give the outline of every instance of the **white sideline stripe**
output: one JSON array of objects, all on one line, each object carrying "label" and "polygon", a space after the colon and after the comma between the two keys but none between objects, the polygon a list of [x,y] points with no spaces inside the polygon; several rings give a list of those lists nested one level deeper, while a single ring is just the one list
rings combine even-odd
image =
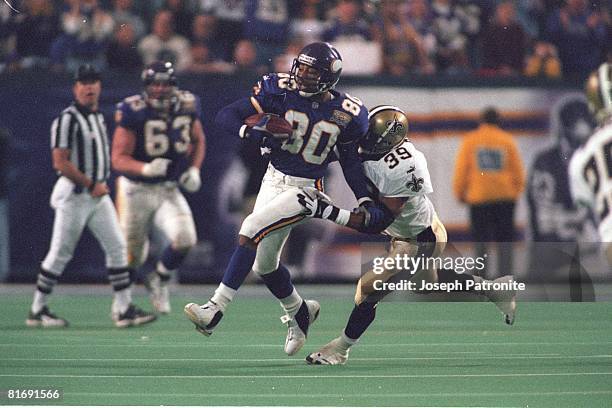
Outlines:
[{"label": "white sideline stripe", "polygon": [[[224,358],[155,358],[154,361],[165,362],[170,362],[174,361],[181,362],[189,361],[200,362],[286,362],[302,361],[302,358],[262,358],[258,359]],[[59,361],[63,362],[76,361],[99,362],[151,362],[150,358],[119,358],[115,359],[111,358],[0,358],[0,361]],[[578,355],[574,356],[552,355],[533,355],[526,354],[522,355],[482,356],[475,357],[479,360],[486,359],[508,359],[512,360],[517,359],[577,359],[600,358],[612,358],[612,355]],[[366,358],[351,358],[350,361],[394,361],[401,360],[405,361],[420,360],[465,360],[465,357],[368,357]]]},{"label": "white sideline stripe", "polygon": [[[200,348],[204,347],[209,348],[215,347],[220,348],[278,348],[283,346],[280,344],[252,344],[244,345],[213,343],[189,344],[151,344],[146,341],[140,340],[134,342],[121,344],[116,343],[110,344],[67,344],[69,343],[53,344],[0,343],[0,347],[51,347],[55,348],[59,346],[78,347],[85,347],[89,348],[96,347],[141,347],[188,348],[196,347]],[[379,344],[360,344],[359,348],[371,347],[375,348],[388,347],[394,348],[399,347],[409,347],[422,346],[424,347],[437,346],[527,346],[532,345],[541,347],[551,345],[562,345],[566,346],[575,345],[605,345],[612,344],[612,341],[602,341],[600,342],[548,342],[544,343],[538,342],[500,342],[488,343],[484,342],[472,343],[405,343]]]},{"label": "white sideline stripe", "polygon": [[256,374],[248,375],[162,375],[158,376],[154,375],[85,375],[63,374],[0,374],[0,377],[11,378],[129,378],[152,379],[156,380],[163,379],[229,379],[252,378],[258,379],[263,378],[277,378],[286,379],[293,378],[316,379],[339,378],[363,378],[367,379],[378,378],[469,378],[492,377],[556,377],[579,376],[611,376],[612,372],[566,372],[562,373],[518,373],[496,374],[417,374],[375,375],[371,374],[367,375],[260,375]]},{"label": "white sideline stripe", "polygon": [[[300,397],[314,398],[321,397],[327,398],[366,397],[386,398],[425,397],[431,398],[436,397],[468,397],[479,396],[483,397],[490,396],[521,396],[525,395],[536,396],[540,395],[545,396],[570,395],[611,395],[612,391],[606,390],[586,390],[584,391],[546,391],[540,392],[536,391],[532,392],[478,392],[448,393],[396,393],[368,394],[350,393],[350,395],[344,394],[325,394],[319,393],[310,395],[308,394],[300,395]],[[132,397],[136,396],[153,397],[221,397],[244,398],[254,397],[257,398],[266,398],[270,397],[281,398],[292,398],[297,397],[295,393],[291,394],[265,393],[243,395],[214,393],[193,394],[183,393],[161,393],[157,394],[151,393],[114,393],[92,392],[65,392],[64,395],[77,396],[95,396]]]}]

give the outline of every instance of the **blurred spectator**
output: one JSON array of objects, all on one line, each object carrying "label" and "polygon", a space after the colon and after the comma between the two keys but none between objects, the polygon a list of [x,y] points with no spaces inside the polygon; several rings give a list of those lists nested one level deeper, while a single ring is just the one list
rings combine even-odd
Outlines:
[{"label": "blurred spectator", "polygon": [[304,44],[321,41],[322,35],[325,28],[321,16],[320,1],[316,0],[306,0],[301,5],[300,13],[298,18],[293,19],[290,25],[290,30],[292,38],[300,37]]},{"label": "blurred spectator", "polygon": [[527,38],[523,29],[516,19],[516,13],[514,5],[512,1],[503,1],[497,6],[493,21],[482,31],[482,72],[487,74],[508,75],[518,75],[522,74],[526,52]]},{"label": "blurred spectator", "polygon": [[599,12],[590,11],[586,0],[567,0],[563,6],[553,12],[547,21],[546,38],[557,47],[562,65],[563,75],[567,77],[582,79],[586,78],[591,71],[597,68],[603,57],[603,50],[606,45],[607,33],[605,24]]},{"label": "blurred spectator", "polygon": [[114,6],[111,14],[115,22],[116,26],[121,26],[125,24],[130,24],[134,33],[135,38],[138,39],[142,38],[146,33],[146,27],[142,18],[133,12],[133,0],[114,0],[113,2]]},{"label": "blurred spectator", "polygon": [[208,59],[212,60],[221,60],[225,59],[225,52],[222,47],[222,43],[218,39],[219,36],[216,27],[217,20],[213,15],[207,14],[200,14],[195,16],[193,22],[190,37],[192,44],[203,44],[208,50]]},{"label": "blurred spectator", "polygon": [[431,7],[433,18],[433,30],[436,40],[436,54],[435,58],[437,69],[450,74],[465,73],[469,71],[469,67],[467,51],[468,43],[468,33],[473,34],[474,27],[477,26],[477,22],[465,18],[467,13],[454,8],[450,0],[433,0]]},{"label": "blurred spectator", "polygon": [[172,12],[174,19],[174,26],[176,33],[184,37],[190,37],[194,15],[193,11],[187,1],[188,0],[166,0],[163,8]]},{"label": "blurred spectator", "polygon": [[143,65],[141,56],[136,47],[137,42],[136,39],[135,31],[130,23],[125,23],[116,27],[113,39],[109,45],[106,54],[108,68],[112,70],[126,72],[135,72],[141,69]]},{"label": "blurred spectator", "polygon": [[191,62],[184,72],[196,74],[211,73],[231,73],[234,68],[232,64],[212,57],[209,47],[205,44],[198,41],[191,46]]},{"label": "blurred spectator", "polygon": [[549,43],[543,41],[539,41],[534,44],[533,51],[527,58],[525,66],[524,74],[529,77],[561,78],[561,64],[559,60],[555,46]]},{"label": "blurred spectator", "polygon": [[545,2],[542,0],[517,0],[515,3],[517,18],[523,28],[528,36],[533,39],[541,37],[540,36],[542,32],[543,34],[546,21],[546,13]]},{"label": "blurred spectator", "polygon": [[257,63],[272,66],[272,61],[275,56],[280,54],[286,44],[289,30],[289,13],[287,0],[246,0],[245,5],[245,9],[246,19],[244,23],[244,37],[250,39],[256,47],[257,53]]},{"label": "blurred spectator", "polygon": [[[483,111],[480,126],[474,131],[467,133],[464,137],[457,156],[453,184],[454,194],[460,202],[467,204],[470,208],[471,231],[477,257],[485,257],[487,241],[498,242],[498,274],[507,275],[512,273],[512,243],[515,234],[514,225],[514,210],[515,204],[524,188],[525,178],[521,157],[512,135],[499,128],[500,120],[498,112],[493,108],[488,108]],[[489,276],[483,271],[482,276]]]},{"label": "blurred spectator", "polygon": [[361,7],[358,1],[354,0],[339,0],[335,9],[335,16],[329,28],[323,32],[323,40],[327,42],[333,42],[344,41],[348,42],[359,41],[373,41],[373,36],[370,27],[364,20],[360,18]]},{"label": "blurred spectator", "polygon": [[153,24],[152,33],[141,40],[138,45],[138,49],[143,59],[144,64],[147,65],[155,61],[167,61],[172,62],[178,71],[184,71],[189,66],[191,57],[189,41],[185,37],[175,34],[174,30],[172,13],[166,10],[161,10],[155,15]]},{"label": "blurred spectator", "polygon": [[421,37],[410,24],[400,7],[402,3],[400,0],[383,0],[381,4],[380,17],[375,24],[375,30],[379,31],[376,36],[382,38],[384,66],[385,72],[394,76],[403,76],[410,72],[432,73],[434,70],[434,65],[430,62]]},{"label": "blurred spectator", "polygon": [[37,66],[47,66],[48,64],[51,45],[59,33],[59,18],[54,9],[52,2],[44,0],[26,0],[23,4],[24,8],[23,13],[18,14],[15,18],[16,46],[16,56],[18,64],[23,68],[29,68]]},{"label": "blurred spectator", "polygon": [[69,7],[61,16],[61,26],[63,33],[52,43],[50,54],[52,62],[57,69],[65,64],[67,70],[74,71],[82,64],[88,63],[101,70],[106,66],[105,57],[105,51],[114,29],[114,22],[111,15],[100,7],[97,0],[66,0],[65,2]]},{"label": "blurred spectator", "polygon": [[285,50],[283,54],[277,56],[274,60],[274,67],[273,71],[276,72],[289,73],[292,67],[294,59],[295,59],[305,44],[300,38],[295,38],[290,41]]},{"label": "blurred spectator", "polygon": [[234,50],[233,56],[234,72],[237,74],[248,74],[252,75],[254,74],[261,75],[265,74],[268,70],[266,66],[257,63],[257,50],[254,43],[246,38],[238,42]]},{"label": "blurred spectator", "polygon": [[409,22],[421,37],[423,45],[427,53],[429,59],[435,55],[436,47],[436,38],[433,32],[433,15],[430,9],[429,3],[425,0],[411,0],[408,9],[408,20]]},{"label": "blurred spectator", "polygon": [[16,37],[15,32],[15,22],[16,14],[8,7],[0,7],[0,73],[3,72],[14,57]]},{"label": "blurred spectator", "polygon": [[223,34],[219,36],[219,41],[226,53],[223,58],[229,62],[232,58],[232,53],[236,44],[243,36],[243,23],[246,18],[245,7],[246,0],[200,0],[200,12],[214,15],[217,19],[217,31]]}]

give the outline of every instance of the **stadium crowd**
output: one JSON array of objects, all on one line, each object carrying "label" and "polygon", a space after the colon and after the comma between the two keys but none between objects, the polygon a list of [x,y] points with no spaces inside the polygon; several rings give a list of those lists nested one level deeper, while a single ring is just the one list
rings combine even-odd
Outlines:
[{"label": "stadium crowd", "polygon": [[485,76],[529,76],[582,79],[608,57],[611,32],[610,4],[605,0],[337,0],[12,0],[0,4],[0,72],[49,67],[56,72],[71,71],[84,62],[91,63],[100,69],[122,72],[138,72],[142,66],[155,60],[170,60],[183,73],[223,73],[287,71],[292,58],[304,44],[318,40],[332,42],[346,54],[364,55],[359,74],[385,74],[400,77],[410,75],[450,75],[473,74]]}]

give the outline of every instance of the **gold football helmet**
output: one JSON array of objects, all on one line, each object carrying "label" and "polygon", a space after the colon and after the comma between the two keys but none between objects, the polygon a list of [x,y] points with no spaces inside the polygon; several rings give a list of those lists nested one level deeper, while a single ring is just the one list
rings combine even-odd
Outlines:
[{"label": "gold football helmet", "polygon": [[599,124],[601,124],[609,118],[612,114],[612,64],[608,63],[603,63],[597,70],[591,73],[587,80],[585,88],[587,98],[590,110]]},{"label": "gold football helmet", "polygon": [[397,107],[388,105],[380,105],[373,108],[369,113],[369,125],[367,133],[360,141],[360,152],[372,155],[377,155],[387,153],[407,137],[408,129],[408,120],[404,112]]}]

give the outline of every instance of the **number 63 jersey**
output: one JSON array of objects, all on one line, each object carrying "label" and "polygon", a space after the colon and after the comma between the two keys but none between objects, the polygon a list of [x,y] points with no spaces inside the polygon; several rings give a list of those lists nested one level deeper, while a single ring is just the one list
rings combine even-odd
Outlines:
[{"label": "number 63 jersey", "polygon": [[355,142],[365,134],[368,124],[368,111],[359,99],[331,89],[332,101],[318,102],[299,95],[294,81],[288,74],[276,73],[267,75],[255,86],[251,102],[255,109],[261,112],[278,114],[294,126],[293,136],[278,147],[273,147],[271,155],[271,164],[278,170],[288,175],[312,179],[317,179],[324,176],[327,166],[335,157],[333,153],[336,146],[355,149],[355,160],[357,160]]},{"label": "number 63 jersey", "polygon": [[406,138],[405,140],[389,152],[373,158],[364,157],[363,165],[366,176],[374,186],[376,195],[380,197],[401,198],[406,200],[402,212],[384,232],[388,235],[398,238],[413,238],[432,224],[435,211],[433,204],[427,195],[433,192],[432,184],[425,156]]},{"label": "number 63 jersey", "polygon": [[586,143],[575,152],[571,159],[569,167],[569,174],[570,188],[574,202],[578,205],[585,205],[593,211],[598,223],[598,229],[602,242],[612,242],[612,217],[611,213],[612,205],[612,124],[609,123],[596,131]]},{"label": "number 63 jersey", "polygon": [[167,112],[161,112],[148,105],[142,95],[136,95],[126,98],[118,104],[115,118],[116,124],[132,131],[136,136],[133,159],[147,163],[157,158],[164,158],[172,160],[165,177],[149,178],[127,174],[122,174],[127,178],[136,181],[148,183],[157,183],[167,181],[176,181],[181,173],[189,167],[189,162],[188,158],[191,153],[191,130],[195,121],[199,119],[200,106],[199,98],[187,91],[178,91],[172,108]]}]

